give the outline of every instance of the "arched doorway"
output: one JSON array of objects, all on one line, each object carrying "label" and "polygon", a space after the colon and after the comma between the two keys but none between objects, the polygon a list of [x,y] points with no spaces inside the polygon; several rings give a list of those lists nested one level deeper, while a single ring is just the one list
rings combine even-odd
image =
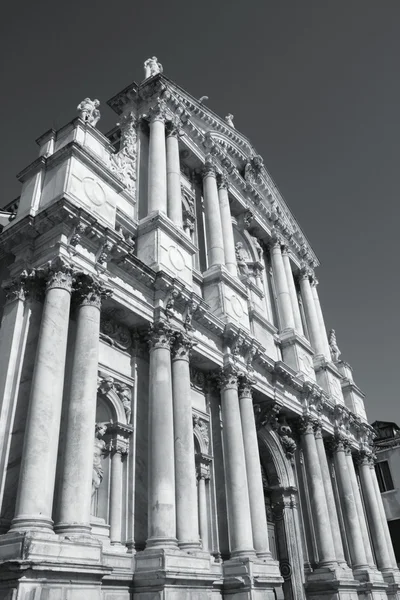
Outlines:
[{"label": "arched doorway", "polygon": [[[259,451],[263,475],[264,494],[267,518],[271,553],[279,563],[282,576],[284,580],[281,598],[285,600],[305,600],[304,581],[304,569],[302,545],[302,538],[300,526],[298,493],[296,483],[295,467],[285,455],[276,432],[267,425],[258,430]],[[277,590],[277,595],[281,591]]]}]

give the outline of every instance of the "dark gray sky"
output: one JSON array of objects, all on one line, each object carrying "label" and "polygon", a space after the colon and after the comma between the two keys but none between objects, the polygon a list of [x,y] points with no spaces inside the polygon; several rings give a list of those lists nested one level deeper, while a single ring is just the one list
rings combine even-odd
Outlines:
[{"label": "dark gray sky", "polygon": [[0,106],[2,141],[1,177],[2,189],[1,205],[19,195],[19,185],[14,175],[35,158],[37,150],[34,139],[52,127],[61,127],[76,115],[76,105],[86,96],[99,98],[103,107],[100,129],[107,131],[117,120],[104,102],[132,81],[143,79],[143,60],[155,54],[163,64],[165,74],[195,96],[209,95],[209,107],[222,116],[233,112],[236,126],[252,141],[308,237],[322,264],[317,273],[320,282],[319,291],[328,328],[335,327],[343,359],[353,365],[355,380],[367,396],[366,404],[370,420],[378,419],[400,421],[397,382],[400,338],[398,260],[400,97],[399,68],[400,46],[400,1],[394,0],[260,0],[243,2],[223,0],[192,2],[182,0],[143,2],[132,0],[106,2],[40,0],[40,2],[10,2],[3,8],[0,26],[1,86]]}]

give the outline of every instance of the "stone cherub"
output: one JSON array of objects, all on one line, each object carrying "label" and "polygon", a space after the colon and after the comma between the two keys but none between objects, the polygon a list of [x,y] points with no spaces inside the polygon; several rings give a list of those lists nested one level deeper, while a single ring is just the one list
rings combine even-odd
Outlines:
[{"label": "stone cherub", "polygon": [[95,127],[99,120],[101,115],[99,110],[100,102],[98,99],[90,100],[90,98],[85,98],[77,107],[79,114],[80,118],[87,123]]},{"label": "stone cherub", "polygon": [[161,64],[158,60],[157,57],[153,56],[153,57],[147,59],[144,64],[145,74],[145,79],[146,79],[155,75],[163,72],[163,68]]},{"label": "stone cherub", "polygon": [[245,275],[245,276],[249,275],[249,271],[247,263],[248,257],[246,252],[243,246],[242,242],[237,242],[235,245],[235,252],[237,264],[239,271],[240,275]]},{"label": "stone cherub", "polygon": [[104,473],[102,463],[102,457],[105,451],[106,446],[106,442],[102,439],[105,434],[107,430],[107,423],[96,423],[95,428],[93,459],[92,482],[92,501],[103,479],[103,475]]},{"label": "stone cherub", "polygon": [[331,329],[329,333],[328,339],[332,360],[334,362],[340,361],[339,360],[341,353],[341,352],[337,344],[335,329]]}]

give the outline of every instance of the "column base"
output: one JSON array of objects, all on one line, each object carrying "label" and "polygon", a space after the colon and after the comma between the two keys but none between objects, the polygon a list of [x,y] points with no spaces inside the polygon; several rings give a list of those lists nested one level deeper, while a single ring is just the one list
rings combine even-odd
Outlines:
[{"label": "column base", "polygon": [[267,563],[258,559],[246,558],[233,558],[223,563],[223,573],[224,577],[223,594],[223,598],[228,597],[232,600],[274,600],[277,596],[276,590],[281,590],[283,579],[280,574],[279,565],[277,561],[272,560]]},{"label": "column base", "polygon": [[347,564],[344,566],[333,563],[334,564],[319,567],[307,575],[307,580],[305,586],[308,600],[320,600],[323,596],[330,600],[359,600],[359,594],[360,584],[355,578],[352,571]]},{"label": "column base", "polygon": [[146,600],[150,597],[165,600],[183,600],[194,597],[198,600],[208,600],[212,598],[221,598],[220,591],[222,584],[221,565],[214,562],[211,558],[209,553],[200,552],[196,555],[169,548],[162,549],[148,548],[141,552],[137,552],[135,556],[134,594],[135,600]]},{"label": "column base", "polygon": [[146,542],[146,547],[145,551],[150,550],[162,550],[165,548],[178,549],[178,542],[176,538],[152,537],[154,538],[149,538]]},{"label": "column base", "polygon": [[79,524],[57,523],[54,527],[55,533],[62,535],[66,535],[92,537],[91,532],[91,528],[90,524]]},{"label": "column base", "polygon": [[9,532],[37,531],[43,531],[50,532],[54,534],[53,527],[54,523],[52,519],[34,515],[22,515],[19,517],[15,517],[12,521],[11,526]]},{"label": "column base", "polygon": [[400,600],[400,573],[398,569],[394,569],[390,570],[384,571],[383,570],[382,575],[385,582],[388,586],[387,591],[387,595],[388,599],[393,600]]},{"label": "column base", "polygon": [[200,542],[179,542],[178,545],[179,549],[189,554],[192,553],[203,552],[202,547]]}]

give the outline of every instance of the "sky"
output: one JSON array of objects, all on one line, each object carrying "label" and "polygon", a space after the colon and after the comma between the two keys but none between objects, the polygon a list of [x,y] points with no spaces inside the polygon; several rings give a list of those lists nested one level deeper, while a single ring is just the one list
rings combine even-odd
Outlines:
[{"label": "sky", "polygon": [[335,328],[343,359],[353,365],[355,382],[365,392],[368,418],[400,422],[398,384],[400,331],[398,257],[400,121],[400,2],[396,0],[238,0],[183,0],[140,2],[129,0],[90,2],[86,0],[23,2],[16,0],[3,7],[0,25],[0,116],[2,136],[0,170],[1,191],[0,206],[19,196],[20,185],[14,176],[38,156],[34,140],[50,128],[59,128],[76,116],[76,106],[85,96],[101,99],[103,115],[98,127],[106,133],[118,120],[105,101],[136,79],[143,79],[143,61],[156,54],[167,76],[196,97],[209,96],[208,106],[219,115],[234,114],[236,127],[252,141],[316,252],[321,264],[317,271],[319,293],[328,329]]}]

